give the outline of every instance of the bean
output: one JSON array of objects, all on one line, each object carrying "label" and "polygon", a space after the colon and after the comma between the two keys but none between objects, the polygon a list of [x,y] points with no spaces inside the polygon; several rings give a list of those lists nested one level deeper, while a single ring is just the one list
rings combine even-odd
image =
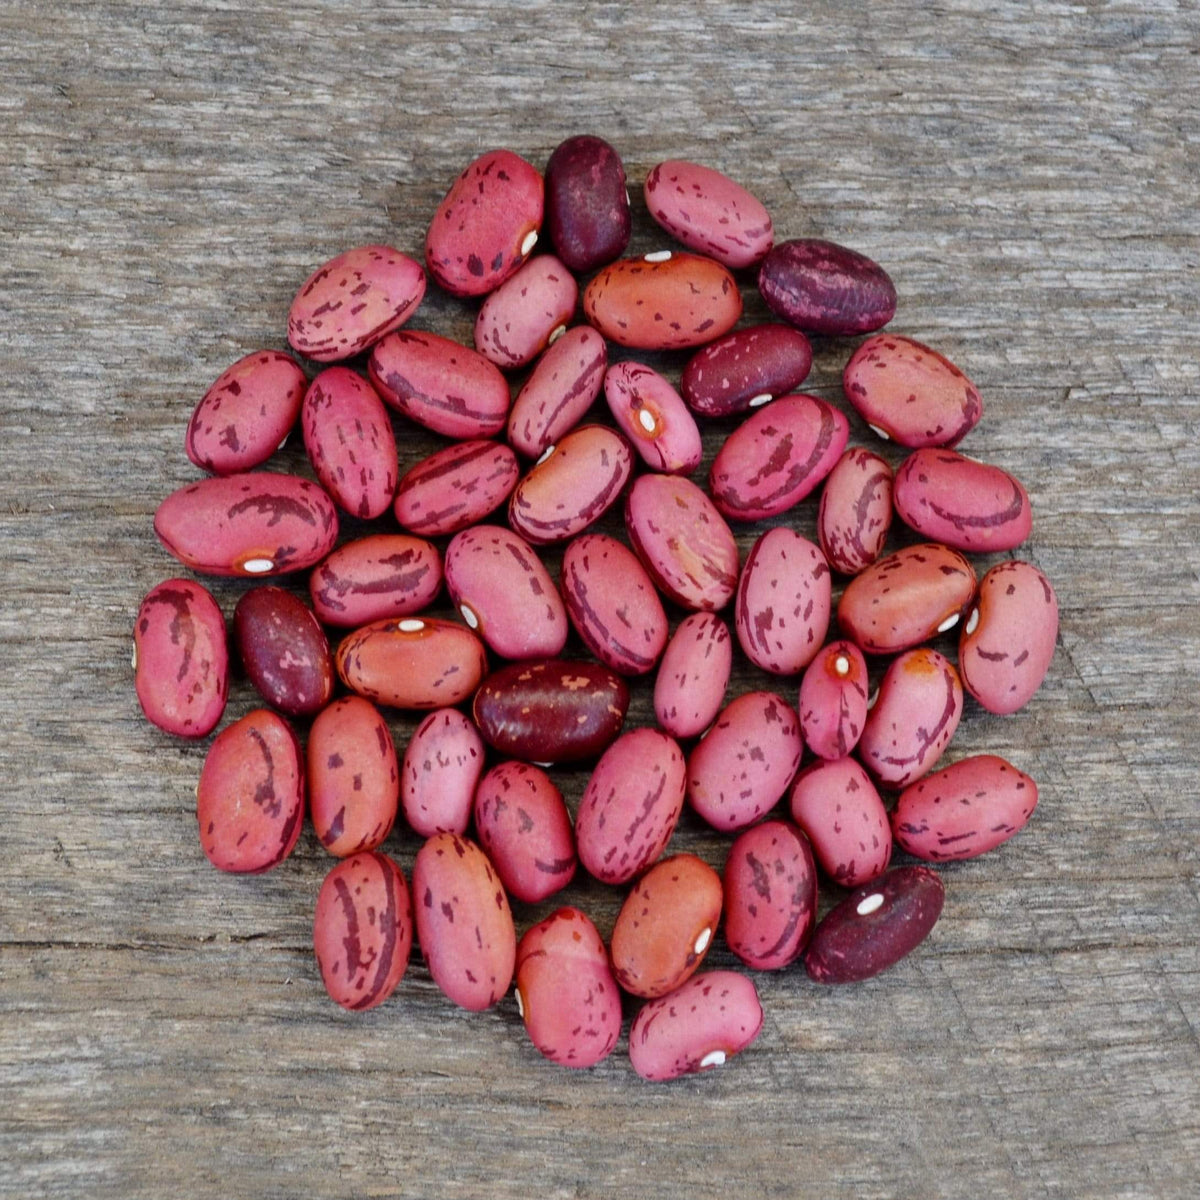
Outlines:
[{"label": "bean", "polygon": [[413,925],[411,901],[406,881],[399,866],[384,853],[359,853],[335,865],[322,883],[315,910],[313,942],[319,970],[327,992],[339,1005],[352,1011],[364,1011],[378,1006],[392,994],[406,971],[411,951]]},{"label": "bean", "polygon": [[793,786],[789,802],[792,817],[811,842],[821,868],[832,881],[843,887],[856,887],[878,877],[888,866],[892,851],[892,840],[887,813],[880,795],[861,765],[851,757],[829,760],[820,760],[801,771]]},{"label": "bean", "polygon": [[732,640],[726,623],[713,613],[701,612],[691,614],[682,621],[668,643],[659,667],[653,697],[657,722],[664,730],[678,738],[690,738],[702,733],[716,717],[722,706],[732,667]]},{"label": "bean", "polygon": [[434,618],[406,617],[375,621],[345,636],[336,650],[335,663],[339,676],[347,687],[378,704],[411,709],[430,709],[458,704],[470,696],[487,670],[486,657],[482,644],[470,630],[452,622]]},{"label": "bean", "polygon": [[488,296],[477,315],[474,330],[474,344],[479,352],[502,369],[511,370],[528,364],[556,338],[563,334],[574,313],[578,298],[578,287],[574,278],[562,262],[552,255],[543,255],[528,261],[513,275]]},{"label": "bean", "polygon": [[1028,495],[1018,480],[1000,468],[975,461],[951,450],[933,448],[915,451],[898,469],[894,487],[895,511],[908,526],[923,536],[961,550],[992,552],[1013,549],[1028,538],[1033,524]]},{"label": "bean", "polygon": [[939,760],[959,724],[963,709],[963,688],[954,665],[938,652],[924,646],[900,655],[889,666],[880,685],[877,700],[869,713],[859,746],[859,756],[872,775],[885,786],[902,788],[926,774]]},{"label": "bean", "polygon": [[669,623],[653,584],[634,554],[614,538],[597,534],[584,534],[568,544],[560,570],[563,595],[570,621],[593,654],[614,671],[627,675],[642,675],[653,669],[666,643]]},{"label": "bean", "polygon": [[534,544],[545,544],[569,539],[599,519],[618,499],[632,469],[632,453],[626,440],[613,430],[599,425],[587,425],[572,430],[554,447],[547,451],[517,486],[510,500],[508,512],[509,523],[518,533]]},{"label": "bean", "polygon": [[828,627],[831,608],[830,570],[819,548],[788,528],[777,527],[764,533],[755,543],[741,572],[735,604],[735,629],[743,651],[752,663],[774,674],[787,675],[799,672],[812,660],[823,643]]},{"label": "bean", "polygon": [[487,438],[504,429],[510,400],[508,385],[498,367],[476,351],[444,337],[429,332],[413,330],[389,334],[373,348],[368,364],[369,377],[383,400],[403,416],[432,431],[456,439]]},{"label": "bean", "polygon": [[388,725],[375,707],[358,696],[340,698],[322,710],[312,724],[306,749],[309,798],[313,828],[325,849],[339,857],[376,849],[386,839],[394,824],[398,808],[399,778],[396,751]]},{"label": "bean", "polygon": [[528,543],[504,526],[478,525],[455,534],[445,552],[445,576],[450,599],[470,628],[476,630],[491,650],[501,657],[513,660],[551,657],[562,651],[568,632],[567,612],[547,570]]},{"label": "bean", "polygon": [[288,320],[288,342],[300,353],[319,362],[332,362],[354,357],[406,322],[418,308],[426,289],[425,272],[417,262],[388,245],[368,245],[344,252],[319,267],[298,290],[290,308]]},{"label": "bean", "polygon": [[473,701],[473,716],[486,742],[501,755],[537,763],[572,762],[593,758],[612,742],[622,726],[629,702],[629,691],[621,678],[599,664],[554,659],[542,662],[513,664],[495,671],[483,681]]},{"label": "bean", "polygon": [[651,728],[628,732],[611,744],[599,760],[588,782],[576,816],[575,834],[579,857],[588,872],[603,883],[624,884],[660,857],[675,829],[683,806],[685,782],[684,756],[676,740]]},{"label": "bean", "polygon": [[606,344],[602,336],[589,326],[575,326],[554,341],[537,360],[530,375],[519,392],[510,410],[507,427],[508,440],[517,451],[535,460],[574,427],[592,405],[601,388],[608,360]]},{"label": "bean", "polygon": [[133,661],[136,693],[143,712],[152,723],[170,734],[194,738],[205,736],[218,724],[225,707],[228,688],[228,659],[225,620],[216,601],[204,587],[187,579],[171,578],[156,586],[144,597],[135,620]]},{"label": "bean", "polygon": [[798,957],[810,937],[816,916],[817,894],[816,869],[808,839],[790,822],[775,820],[761,823],[741,833],[730,848],[723,875],[726,941],[734,954],[749,967],[762,970],[783,969]]},{"label": "bean", "polygon": [[464,715],[455,708],[440,708],[428,714],[414,732],[404,752],[401,775],[401,799],[405,819],[414,832],[426,838],[440,832],[465,833],[470,820],[474,794],[484,766],[485,750],[478,728]]},{"label": "bean", "polygon": [[1039,688],[1053,659],[1058,631],[1058,603],[1053,588],[1043,573],[1027,562],[1009,561],[995,565],[982,579],[976,601],[961,631],[959,646],[959,667],[966,690],[989,712],[1004,714],[1019,710]]},{"label": "bean", "polygon": [[160,504],[154,518],[155,532],[166,549],[183,564],[200,573],[223,576],[267,576],[305,569],[318,563],[333,547],[339,530],[336,509],[327,494],[315,483],[290,475],[263,472],[206,478],[178,489]]},{"label": "bean", "polygon": [[314,611],[324,624],[353,628],[387,617],[403,617],[419,612],[431,603],[441,589],[443,564],[436,548],[431,542],[401,534],[376,534],[344,544],[332,553],[310,576],[309,589]]},{"label": "bean", "polygon": [[823,759],[840,759],[852,751],[861,737],[868,713],[868,678],[866,664],[861,651],[850,641],[838,640],[823,648],[808,666],[801,683],[799,695],[800,724],[805,743],[814,754]]},{"label": "bean", "polygon": [[607,403],[618,424],[640,456],[652,469],[669,473],[689,474],[699,465],[702,454],[701,437],[694,419],[679,395],[666,379],[645,365],[624,360],[610,367],[605,375],[604,386]]},{"label": "bean", "polygon": [[680,390],[686,403],[696,412],[706,416],[724,417],[758,407],[798,387],[808,375],[812,362],[812,347],[804,334],[788,326],[771,323],[735,330],[703,347],[688,361],[681,375]]},{"label": "bean", "polygon": [[481,1011],[496,1003],[506,992],[513,977],[516,952],[515,929],[507,897],[486,854],[473,842],[452,833],[437,833],[426,841],[417,852],[413,870],[413,891],[418,941],[433,981],[452,1002],[469,1011]]},{"label": "bean", "polygon": [[650,171],[644,186],[644,197],[649,214],[663,229],[692,250],[707,255],[731,269],[739,269],[755,265],[765,257],[773,242],[773,225],[766,208],[752,194],[719,171],[682,160],[668,160],[657,165]]},{"label": "bean", "polygon": [[639,880],[622,905],[613,930],[610,948],[615,979],[627,993],[653,999],[675,990],[697,971],[713,941],[722,910],[723,892],[720,875],[700,859],[692,854],[679,854],[660,861]]},{"label": "bean", "polygon": [[744,421],[727,439],[711,465],[708,485],[716,508],[728,518],[744,521],[758,520],[784,512],[808,496],[830,472],[845,447],[849,432],[847,418],[822,400],[801,393],[782,397]]},{"label": "bean", "polygon": [[588,917],[577,908],[563,907],[525,932],[517,946],[515,996],[527,1031],[537,1051],[552,1061],[566,1067],[587,1068],[601,1061],[612,1052],[619,1036],[621,1023],[621,996],[611,971],[604,942]]},{"label": "bean", "polygon": [[394,511],[398,524],[414,533],[429,537],[455,533],[485,518],[507,500],[518,480],[520,471],[516,457],[507,446],[489,440],[469,440],[434,453],[410,468],[401,479],[397,488]]},{"label": "bean", "polygon": [[938,875],[928,868],[907,866],[893,869],[876,880],[858,888],[826,915],[817,927],[805,954],[805,967],[811,979],[821,984],[844,984],[869,979],[894,965],[925,940],[942,911],[945,889]]},{"label": "bean", "polygon": [[328,640],[312,611],[297,597],[279,588],[261,587],[247,591],[236,605],[233,622],[234,635],[241,659],[251,683],[268,703],[291,716],[314,715],[328,703],[333,690],[333,667]]},{"label": "bean", "polygon": [[262,873],[278,865],[293,851],[302,826],[305,798],[303,762],[298,741],[287,722],[272,711],[258,708],[222,731],[213,741],[202,768],[197,791],[197,816],[201,846],[208,860],[219,870],[236,873]]},{"label": "bean", "polygon": [[738,550],[731,531],[702,489],[683,477],[651,474],[638,477],[627,497],[625,515],[626,529],[634,549],[654,581],[669,599],[690,610],[721,610],[734,594],[738,577]]},{"label": "bean", "polygon": [[696,255],[659,251],[641,258],[617,260],[602,269],[584,289],[583,306],[586,319],[606,337],[623,346],[638,349],[663,350],[696,347],[728,333],[742,313],[742,299],[733,276],[720,263]]},{"label": "bean", "polygon": [[586,274],[618,257],[628,245],[632,221],[624,168],[619,153],[608,143],[594,136],[576,136],[561,143],[552,154],[546,167],[545,184],[546,228],[556,252],[566,265],[578,274]]},{"label": "bean", "polygon": [[494,767],[481,778],[474,797],[474,818],[479,838],[507,891],[521,901],[536,904],[563,889],[574,876],[577,865],[570,818],[559,790],[542,769],[520,762],[505,762]]},{"label": "bean", "polygon": [[367,381],[348,368],[334,367],[321,372],[309,386],[302,409],[302,424],[305,447],[319,481],[344,511],[364,519],[379,517],[392,503],[398,471],[396,445],[388,415],[378,395]]},{"label": "bean", "polygon": [[244,356],[224,371],[208,389],[194,411],[188,425],[185,440],[186,456],[198,467],[221,476],[249,470],[266,461],[285,440],[299,414],[307,383],[303,370],[288,354],[273,350],[260,350]]},{"label": "bean", "polygon": [[855,575],[876,561],[882,551],[891,525],[893,473],[889,464],[879,456],[856,446],[846,450],[826,478],[818,511],[817,524],[819,542],[831,568],[842,574]]},{"label": "bean", "polygon": [[674,992],[644,1005],[633,1021],[629,1037],[630,1062],[637,1074],[648,1081],[664,1081],[717,1068],[747,1048],[757,1037],[763,1022],[762,1009],[752,980],[733,972],[716,970],[698,974]]},{"label": "bean", "polygon": [[975,592],[976,576],[969,562],[958,552],[936,543],[924,543],[904,548],[873,564],[850,582],[839,601],[837,613],[841,630],[868,654],[890,654],[906,650],[956,625]]},{"label": "bean", "polygon": [[905,851],[927,861],[948,861],[975,858],[1008,840],[1023,828],[1037,804],[1038,790],[1035,781],[996,755],[979,755],[966,758],[907,787],[901,794],[891,816],[894,837]]},{"label": "bean", "polygon": [[892,334],[877,334],[860,345],[843,370],[843,390],[852,405],[877,434],[904,447],[955,446],[978,422],[984,410],[978,390],[959,368],[936,351],[912,339]]},{"label": "bean", "polygon": [[896,290],[889,276],[878,264],[854,250],[820,239],[798,239],[777,244],[765,258],[758,274],[758,287],[768,307],[780,317],[807,332],[836,336],[870,333],[889,323],[896,311]]},{"label": "bean", "polygon": [[687,802],[712,827],[727,831],[743,828],[774,807],[787,789],[800,762],[802,744],[797,715],[780,696],[770,692],[749,692],[737,698],[722,711],[714,725],[692,751],[687,764]]},{"label": "bean", "polygon": [[425,261],[434,280],[452,294],[464,297],[483,295],[496,289],[522,265],[536,243],[543,218],[544,189],[542,177],[533,166],[509,150],[497,148],[474,159],[456,179],[440,203],[429,226],[425,244]]}]

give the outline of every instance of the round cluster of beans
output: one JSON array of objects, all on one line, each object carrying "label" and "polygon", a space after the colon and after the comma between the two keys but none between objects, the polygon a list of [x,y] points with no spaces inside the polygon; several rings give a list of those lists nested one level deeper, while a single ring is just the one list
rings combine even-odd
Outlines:
[{"label": "round cluster of beans", "polygon": [[[266,872],[293,851],[307,807],[318,840],[337,859],[316,897],[315,962],[331,998],[351,1010],[380,1005],[404,976],[415,932],[432,979],[455,1004],[481,1011],[505,996],[511,984],[533,1045],[555,1063],[586,1068],[612,1052],[621,1031],[622,992],[644,999],[628,1036],[633,1068],[649,1080],[710,1069],[747,1047],[761,1029],[762,1011],[750,976],[701,967],[721,924],[729,950],[752,970],[778,970],[800,959],[818,984],[863,980],[894,964],[923,940],[942,911],[943,883],[929,866],[889,867],[894,844],[925,863],[974,857],[1021,829],[1037,803],[1035,782],[1002,758],[981,754],[935,770],[964,712],[964,689],[991,713],[1015,712],[1035,693],[1053,657],[1058,621],[1054,590],[1034,565],[1008,558],[978,578],[964,552],[1010,552],[1031,532],[1030,500],[1016,478],[952,450],[981,418],[982,398],[965,374],[933,348],[881,329],[894,317],[897,293],[884,269],[851,249],[811,238],[775,243],[771,217],[751,193],[717,171],[679,160],[659,163],[644,182],[649,215],[683,247],[625,259],[632,219],[622,160],[604,140],[576,136],[556,149],[544,174],[507,149],[482,154],[452,184],[428,228],[423,265],[388,245],[358,246],[325,263],[298,289],[287,322],[291,349],[322,367],[313,379],[287,352],[256,350],[225,370],[195,408],[184,446],[205,476],[162,501],[154,525],[164,547],[195,573],[263,577],[307,570],[311,606],[281,587],[255,586],[236,603],[232,638],[250,680],[268,704],[226,727],[211,744],[196,791],[200,846],[221,871]],[[211,593],[189,578],[171,578],[145,596],[135,626],[136,687],[146,717],[167,732],[196,739],[217,726],[228,691],[227,623]],[[866,335],[844,367],[844,396],[876,434],[911,451],[897,471],[870,448],[848,447],[849,421],[835,405],[797,390],[812,366],[809,335]],[[580,866],[603,883],[630,887],[607,945],[582,911],[565,906],[517,937],[509,899],[538,903],[564,889]],[[431,277],[455,297],[481,297],[472,348],[408,325]],[[708,825],[735,835],[722,875],[691,853],[663,857],[686,802]],[[815,544],[783,524],[767,528],[742,563],[729,522],[771,522],[822,486]],[[400,474],[391,411],[448,439],[445,447]],[[316,480],[258,470],[298,421]],[[791,691],[751,691],[725,702],[735,648]],[[739,417],[701,487],[689,478],[702,461],[698,419]],[[632,358],[609,364],[609,345],[688,354],[678,385]],[[422,839],[409,882],[381,847],[399,813]],[[656,727],[623,730],[631,678],[653,674]],[[594,763],[574,821],[546,767]],[[737,329],[743,301],[735,272],[752,273],[775,322]],[[428,712],[400,757],[380,706]],[[338,509],[360,520],[394,516],[396,527],[338,545]],[[622,498],[628,543],[588,528]],[[850,894],[817,922],[817,871]],[[883,556],[893,512],[923,540]],[[957,664],[925,643],[961,622]],[[867,657],[892,656],[875,696],[869,697]],[[536,547],[564,547],[557,586]],[[444,585],[459,621],[429,614]],[[560,658],[572,628],[592,658]],[[601,391],[614,423],[585,421]],[[504,372],[531,367],[514,400]],[[312,719],[303,749],[288,718]],[[832,573],[849,578],[834,614]],[[667,606],[687,613],[671,634]],[[337,364],[366,354],[365,372]]]}]

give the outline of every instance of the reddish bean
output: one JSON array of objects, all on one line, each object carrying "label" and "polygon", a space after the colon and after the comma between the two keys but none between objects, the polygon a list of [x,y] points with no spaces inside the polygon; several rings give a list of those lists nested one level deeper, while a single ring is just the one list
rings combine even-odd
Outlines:
[{"label": "reddish bean", "polygon": [[300,599],[280,588],[262,587],[246,591],[236,606],[233,623],[235,640],[248,677],[258,692],[271,705],[292,716],[314,715],[328,703],[333,690],[333,667],[328,640],[314,614]]},{"label": "reddish bean", "polygon": [[398,483],[393,515],[401,526],[417,534],[430,537],[455,533],[484,519],[508,499],[519,478],[519,467],[515,455],[507,446],[488,440],[470,440],[438,451],[410,468]]},{"label": "reddish bean", "polygon": [[804,334],[788,326],[777,324],[764,324],[734,331],[702,348],[689,360],[681,376],[680,391],[687,404],[696,412],[706,416],[723,417],[760,407],[777,397],[793,391],[808,375],[812,362],[812,347]]},{"label": "reddish bean", "polygon": [[546,228],[555,250],[566,265],[578,274],[586,274],[618,257],[628,245],[631,231],[631,214],[623,164],[617,151],[607,142],[592,136],[576,136],[561,143],[552,154],[546,168],[545,186]]},{"label": "reddish bean", "polygon": [[410,827],[423,838],[440,832],[465,833],[470,820],[474,793],[484,767],[485,751],[479,731],[469,719],[455,708],[440,708],[427,715],[414,732],[404,752],[401,776],[401,793],[404,816]]},{"label": "reddish bean", "polygon": [[611,366],[605,375],[604,386],[607,403],[615,419],[639,455],[652,469],[669,473],[689,474],[700,462],[702,454],[701,438],[694,419],[679,395],[667,380],[647,366],[631,361],[622,361]]},{"label": "reddish bean", "polygon": [[527,365],[554,340],[563,334],[574,313],[578,298],[578,285],[566,267],[553,255],[543,255],[528,261],[511,277],[488,296],[477,315],[474,331],[475,348],[502,369],[508,370]]},{"label": "reddish bean", "polygon": [[876,561],[884,546],[892,519],[892,469],[883,458],[856,446],[846,450],[826,478],[818,511],[817,526],[820,545],[832,569],[843,574],[855,575]]},{"label": "reddish bean", "polygon": [[727,624],[714,614],[702,612],[691,614],[682,621],[666,647],[655,682],[654,707],[658,725],[677,738],[690,738],[702,733],[716,717],[722,706],[732,667],[732,642]]},{"label": "reddish bean", "polygon": [[427,541],[405,535],[377,534],[344,544],[331,554],[310,576],[309,589],[314,611],[324,624],[353,628],[385,617],[403,617],[419,612],[430,604],[439,592],[442,580],[442,563],[436,547]]},{"label": "reddish bean", "polygon": [[866,664],[861,652],[851,641],[838,640],[823,648],[808,666],[802,680],[799,695],[800,724],[805,743],[821,759],[841,759],[853,750],[862,734],[868,712],[868,678]]}]

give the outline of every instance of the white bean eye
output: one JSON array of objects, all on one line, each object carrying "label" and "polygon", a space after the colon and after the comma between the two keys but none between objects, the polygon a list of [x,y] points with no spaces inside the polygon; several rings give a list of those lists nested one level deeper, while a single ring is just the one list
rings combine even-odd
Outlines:
[{"label": "white bean eye", "polygon": [[879,694],[879,690],[877,687],[868,699],[867,706],[867,710],[871,712],[878,700]]},{"label": "white bean eye", "polygon": [[460,607],[460,612],[468,626],[473,630],[477,629],[479,625],[479,620],[473,609],[469,605],[464,602]]},{"label": "white bean eye", "polygon": [[710,941],[712,932],[710,928],[706,927],[699,934],[694,944],[693,952],[698,955],[703,953]]},{"label": "white bean eye", "polygon": [[941,633],[947,631],[957,624],[960,618],[960,613],[953,613],[942,621],[937,627],[937,632]]},{"label": "white bean eye", "polygon": [[965,628],[965,633],[969,636],[974,633],[978,625],[979,619],[979,608],[975,607],[971,613]]},{"label": "white bean eye", "polygon": [[869,915],[877,911],[884,904],[884,896],[880,893],[874,893],[864,898],[857,906],[855,911],[859,915],[864,916]]},{"label": "white bean eye", "polygon": [[726,1060],[726,1055],[724,1051],[719,1049],[715,1049],[706,1054],[700,1061],[699,1065],[702,1069],[719,1066],[724,1064]]},{"label": "white bean eye", "polygon": [[538,241],[538,232],[535,230],[530,230],[521,244],[520,253],[523,256],[528,255]]},{"label": "white bean eye", "polygon": [[274,565],[273,560],[266,558],[255,558],[247,560],[243,563],[243,570],[252,574],[260,574],[271,571]]},{"label": "white bean eye", "polygon": [[672,258],[672,251],[668,250],[655,251],[644,256],[644,261],[648,263],[659,263],[667,261]]},{"label": "white bean eye", "polygon": [[551,333],[548,339],[547,346],[552,345],[561,337],[566,333],[566,324],[559,324]]},{"label": "white bean eye", "polygon": [[879,427],[870,423],[869,428],[881,438],[886,441],[891,440],[889,434]]},{"label": "white bean eye", "polygon": [[765,392],[756,395],[749,400],[748,407],[752,408],[756,408],[766,404],[774,398],[770,392]]},{"label": "white bean eye", "polygon": [[409,618],[400,621],[398,625],[399,631],[405,633],[411,633],[419,631],[425,627],[425,621],[415,618]]},{"label": "white bean eye", "polygon": [[138,661],[138,652],[136,640],[133,644],[131,660],[131,666],[136,672]]},{"label": "white bean eye", "polygon": [[536,462],[534,466],[539,465],[544,462],[554,453],[556,446],[552,444],[546,448]]},{"label": "white bean eye", "polygon": [[840,676],[846,676],[850,670],[850,661],[848,657],[844,655],[839,655],[835,660],[834,667],[836,673]]},{"label": "white bean eye", "polygon": [[515,988],[514,992],[519,1014],[523,1020],[524,1019],[525,1013],[525,1009],[522,994],[519,988]]},{"label": "white bean eye", "polygon": [[648,409],[640,409],[638,416],[638,422],[647,433],[654,433],[657,425],[654,415]]}]

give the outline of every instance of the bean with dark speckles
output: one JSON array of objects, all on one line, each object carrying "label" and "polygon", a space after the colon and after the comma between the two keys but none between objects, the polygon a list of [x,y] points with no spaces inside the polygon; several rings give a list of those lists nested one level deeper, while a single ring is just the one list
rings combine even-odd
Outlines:
[{"label": "bean with dark speckles", "polygon": [[517,483],[520,472],[516,457],[509,447],[490,440],[469,440],[440,450],[414,465],[399,479],[393,512],[398,524],[416,534],[428,537],[455,533],[485,518],[506,501]]},{"label": "bean with dark speckles", "polygon": [[311,716],[325,706],[332,695],[334,676],[329,643],[313,612],[297,597],[279,587],[259,587],[246,592],[236,606],[233,621],[234,636],[243,665],[252,684],[268,703],[291,716]]},{"label": "bean with dark speckles", "polygon": [[554,255],[543,255],[528,261],[509,279],[487,297],[477,315],[474,330],[474,342],[477,350],[502,369],[511,370],[526,365],[545,349],[556,333],[560,336],[573,316],[578,298],[578,285],[568,269]]},{"label": "bean with dark speckles", "polygon": [[868,712],[868,676],[865,660],[860,650],[851,641],[839,640],[824,647],[808,666],[801,683],[798,703],[802,733],[806,744],[813,753],[824,759],[842,758],[853,750],[862,734]]},{"label": "bean with dark speckles", "polygon": [[405,818],[411,828],[423,838],[441,832],[465,833],[470,820],[474,793],[484,767],[485,749],[478,729],[463,713],[453,708],[442,708],[428,714],[413,733],[404,752],[401,775],[401,800]]},{"label": "bean with dark speckles", "polygon": [[325,624],[346,628],[354,628],[379,619],[406,616],[419,612],[430,604],[439,592],[442,581],[442,563],[436,547],[428,541],[401,534],[377,534],[342,544],[310,576],[309,589],[314,611]]},{"label": "bean with dark speckles", "polygon": [[818,511],[817,524],[819,542],[832,569],[842,574],[855,575],[876,561],[883,549],[892,520],[893,470],[884,459],[862,448],[856,447],[846,450],[826,478]]},{"label": "bean with dark speckles", "polygon": [[758,407],[797,388],[808,375],[812,362],[812,347],[804,334],[786,325],[763,324],[734,331],[702,348],[688,361],[681,375],[680,391],[686,403],[697,413],[712,417],[728,416]]},{"label": "bean with dark speckles", "polygon": [[658,725],[679,739],[698,736],[713,722],[722,706],[732,668],[732,639],[725,621],[711,612],[692,613],[682,621],[668,643],[660,664],[654,687],[654,707]]}]

